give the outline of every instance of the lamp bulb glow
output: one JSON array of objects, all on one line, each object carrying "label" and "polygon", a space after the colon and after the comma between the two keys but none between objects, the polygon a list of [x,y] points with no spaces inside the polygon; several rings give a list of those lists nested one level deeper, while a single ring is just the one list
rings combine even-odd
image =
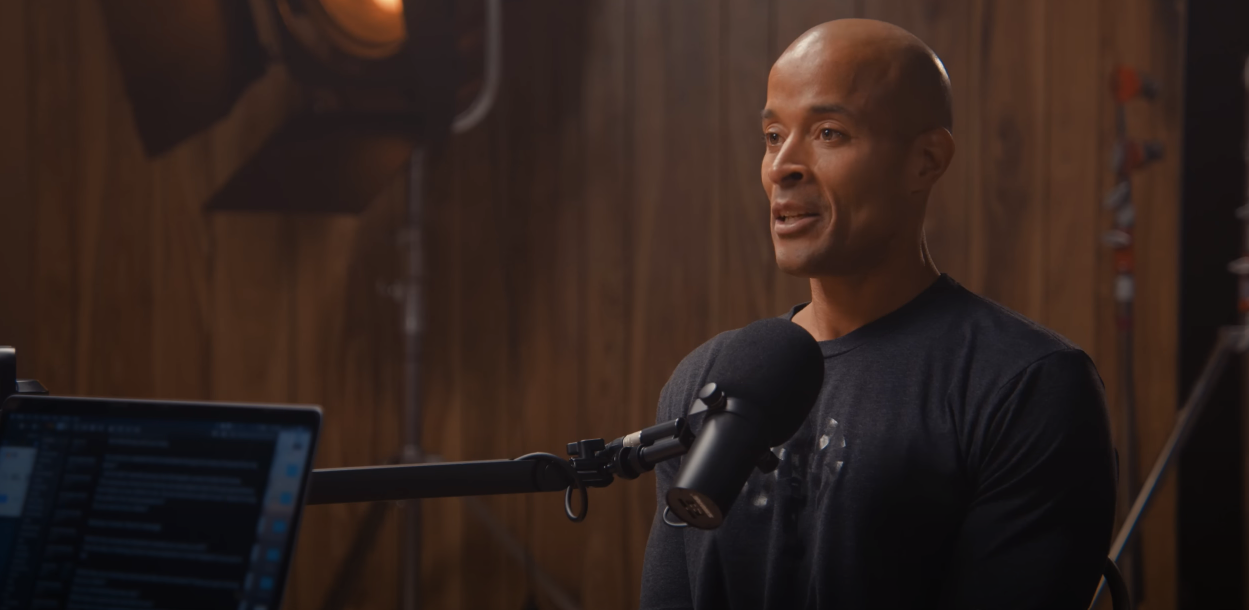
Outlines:
[{"label": "lamp bulb glow", "polygon": [[390,13],[402,13],[403,9],[403,4],[402,0],[372,0],[376,5],[383,10]]}]

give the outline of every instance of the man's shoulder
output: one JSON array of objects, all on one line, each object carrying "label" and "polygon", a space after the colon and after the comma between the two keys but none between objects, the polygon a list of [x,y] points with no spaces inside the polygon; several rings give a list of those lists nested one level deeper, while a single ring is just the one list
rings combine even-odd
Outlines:
[{"label": "man's shoulder", "polygon": [[674,370],[661,392],[657,417],[657,423],[683,416],[705,379],[711,367],[727,342],[737,333],[739,328],[719,333],[696,348],[684,357]]},{"label": "man's shoulder", "polygon": [[959,286],[954,297],[958,313],[950,327],[950,339],[967,346],[974,355],[1007,365],[1025,365],[1059,352],[1082,352],[1081,348],[1057,332],[1001,304]]},{"label": "man's shoulder", "polygon": [[999,303],[959,287],[949,324],[944,330],[942,340],[958,352],[967,374],[967,383],[984,392],[993,393],[1031,369],[1039,367],[1081,374],[1090,370],[1097,376],[1091,359],[1079,346],[1055,331]]}]

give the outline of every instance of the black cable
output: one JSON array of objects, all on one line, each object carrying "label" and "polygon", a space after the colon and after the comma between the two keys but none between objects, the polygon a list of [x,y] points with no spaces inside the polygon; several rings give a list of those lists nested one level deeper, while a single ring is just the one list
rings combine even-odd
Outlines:
[{"label": "black cable", "polygon": [[571,498],[572,486],[566,488],[565,493],[564,505],[566,516],[574,523],[584,520],[588,510],[588,494],[586,488],[581,485],[577,485],[580,492],[582,505],[580,513],[574,514],[571,507]]},{"label": "black cable", "polygon": [[[570,521],[576,523],[584,520],[588,511],[588,490],[581,480],[576,471],[568,461],[550,453],[539,452],[523,455],[515,460],[536,460],[556,463],[563,468],[573,483],[566,488],[564,506],[566,515]],[[579,513],[573,513],[571,505],[571,496],[574,485],[579,490],[581,498],[581,509]]]}]

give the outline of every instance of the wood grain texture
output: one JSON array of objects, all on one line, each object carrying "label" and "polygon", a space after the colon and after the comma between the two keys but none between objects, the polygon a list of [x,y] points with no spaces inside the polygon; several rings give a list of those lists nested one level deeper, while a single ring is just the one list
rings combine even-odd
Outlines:
[{"label": "wood grain texture", "polygon": [[[578,433],[593,436],[599,433],[592,430],[631,430],[633,411],[626,402],[629,268],[629,185],[626,160],[629,147],[626,65],[630,46],[628,22],[630,8],[628,0],[613,0],[588,7],[585,16],[585,64],[576,68],[581,71],[580,121],[577,148],[583,154],[578,281],[577,322],[581,329],[582,376],[577,404],[594,406],[592,411],[580,410],[577,415]],[[601,599],[617,599],[626,607],[637,607],[645,536],[650,524],[649,513],[634,514],[628,500],[631,492],[644,492],[615,485],[593,498],[596,519],[583,523],[580,586]]]},{"label": "wood grain texture", "polygon": [[[1136,102],[1128,107],[1129,133],[1138,138],[1159,140],[1164,144],[1168,157],[1162,162],[1144,169],[1133,180],[1133,192],[1138,211],[1135,235],[1137,248],[1135,375],[1141,472],[1147,472],[1171,432],[1179,398],[1176,370],[1179,274],[1178,269],[1178,208],[1181,137],[1182,58],[1178,50],[1183,48],[1184,17],[1180,4],[1116,0],[1110,4],[1115,25],[1103,42],[1111,45],[1103,50],[1107,59],[1134,66],[1165,83],[1156,103]],[[1146,603],[1151,607],[1171,608],[1177,605],[1175,553],[1176,486],[1173,473],[1160,489],[1152,507],[1141,523]]]},{"label": "wood grain texture", "polygon": [[772,42],[769,64],[785,50],[791,42],[804,32],[821,23],[835,19],[863,17],[871,0],[772,0],[772,18],[770,26],[772,30]]},{"label": "wood grain texture", "polygon": [[[0,86],[0,223],[7,227],[4,252],[0,257],[0,286],[7,287],[0,301],[0,344],[25,346],[33,344],[33,281],[36,271],[36,202],[31,195],[34,186],[30,178],[30,168],[34,162],[31,156],[30,102],[32,87],[28,86],[30,57],[28,38],[28,10],[25,2],[0,3],[0,68],[0,81],[7,86]],[[26,370],[20,362],[19,374]]]},{"label": "wood grain texture", "polygon": [[[456,248],[459,237],[460,207],[454,181],[449,179],[459,157],[455,152],[470,138],[480,138],[482,133],[475,131],[454,140],[447,151],[430,158],[428,168],[430,178],[426,192],[426,266],[430,270],[426,283],[427,292],[425,353],[430,355],[422,367],[424,413],[422,445],[425,452],[451,460],[458,459],[464,452],[462,435],[464,418],[460,391],[464,383],[461,366],[464,350],[458,331],[470,321],[461,303],[461,285],[470,280]],[[421,573],[422,600],[431,608],[466,608],[463,600],[465,571],[460,563],[465,532],[473,524],[457,498],[423,501]]]},{"label": "wood grain texture", "polygon": [[28,85],[31,98],[30,126],[32,195],[35,203],[34,233],[36,242],[32,281],[34,310],[30,312],[35,326],[30,346],[25,357],[47,386],[71,393],[79,391],[76,350],[78,335],[80,213],[77,208],[76,181],[79,163],[77,135],[78,123],[74,101],[79,96],[76,64],[78,39],[66,24],[75,22],[77,4],[65,2],[28,3],[28,52],[34,65]]},{"label": "wood grain texture", "polygon": [[[967,286],[1059,330],[1093,355],[1115,397],[1113,312],[1098,203],[1107,186],[1111,121],[1104,76],[1115,61],[1135,64],[1160,77],[1163,97],[1130,113],[1131,131],[1179,150],[1180,14],[1153,0],[533,0],[505,3],[505,77],[498,104],[484,124],[429,153],[425,219],[424,449],[449,460],[512,457],[535,450],[562,454],[569,440],[622,434],[653,423],[657,394],[682,356],[715,334],[806,301],[807,284],[775,270],[759,173],[759,116],[771,61],[801,32],[829,18],[859,16],[895,22],[926,40],[944,61],[954,86],[957,157],[930,200],[927,234],[937,265]],[[10,229],[1,267],[0,342],[19,344],[23,374],[43,380],[57,393],[321,403],[327,415],[318,466],[382,463],[400,449],[402,383],[399,308],[387,289],[402,274],[399,233],[408,193],[399,179],[358,218],[318,218],[202,213],[201,206],[301,101],[288,75],[275,68],[247,91],[229,118],[158,159],[143,157],[96,3],[69,0],[0,2],[0,85],[0,115],[0,224]],[[652,478],[592,491],[589,521],[567,524],[557,494],[490,498],[482,503],[532,555],[523,566],[459,500],[424,501],[421,583],[426,608],[554,608],[535,580],[539,569],[585,608],[636,608],[642,558],[655,504]],[[1148,464],[1174,420],[1178,158],[1173,155],[1138,181],[1141,239],[1137,353],[1143,459]],[[286,608],[318,607],[366,507],[328,506],[307,511]],[[1174,607],[1174,486],[1167,486],[1144,524],[1149,609]],[[392,509],[350,601],[355,608],[392,608],[399,602],[400,511]]]},{"label": "wood grain texture", "polygon": [[[393,242],[374,239],[393,230],[393,220],[383,216],[344,220],[298,220],[273,216],[210,216],[200,211],[204,202],[284,118],[299,99],[282,70],[274,70],[249,90],[229,117],[160,158],[144,156],[96,2],[53,0],[6,2],[0,9],[0,81],[0,222],[10,254],[0,258],[0,343],[18,345],[22,375],[40,379],[57,394],[320,403],[328,416],[319,465],[374,464],[397,452],[397,321],[393,302],[376,292],[376,273],[393,274],[397,264]],[[311,511],[291,582],[290,608],[317,607],[362,509]],[[359,601],[370,606],[394,606],[396,587],[395,536],[383,534],[365,572]],[[394,214],[384,195],[375,209]]]},{"label": "wood grain texture", "polygon": [[981,68],[987,87],[981,89],[983,107],[981,141],[984,157],[981,165],[983,232],[974,238],[983,241],[986,254],[983,291],[1004,305],[1034,319],[1044,320],[1041,287],[1045,232],[1041,213],[1046,191],[1048,135],[1044,118],[1045,84],[1044,1],[987,1],[982,8],[987,37],[980,40]]},{"label": "wood grain texture", "polygon": [[[530,38],[526,46],[534,52],[535,68],[520,76],[543,75],[543,70],[550,70],[549,87],[535,88],[524,104],[513,109],[527,118],[531,135],[517,140],[530,142],[531,155],[511,157],[509,165],[509,204],[523,214],[524,236],[513,234],[514,243],[523,248],[517,275],[508,278],[509,291],[513,296],[513,375],[506,389],[520,399],[511,422],[501,422],[509,432],[505,451],[511,456],[539,450],[564,455],[566,442],[595,435],[591,430],[602,429],[592,409],[584,419],[553,405],[584,404],[585,361],[582,338],[585,328],[579,324],[582,292],[578,282],[584,214],[581,125],[575,118],[582,109],[580,60],[586,45],[584,5],[548,1],[523,24]],[[584,542],[581,524],[573,524],[563,514],[561,493],[525,497],[527,541],[537,565],[555,567],[583,554]],[[596,567],[578,562],[565,569],[551,569],[555,583],[584,604],[597,597],[584,588],[584,575]],[[564,34],[552,37],[541,35],[542,23]]]},{"label": "wood grain texture", "polygon": [[129,108],[114,65],[109,62],[107,38],[98,26],[97,4],[80,2],[76,36],[79,48],[79,94],[76,103],[79,162],[73,182],[77,190],[79,292],[77,386],[80,392],[108,396],[127,395],[150,397],[155,384],[152,347],[154,339],[153,318],[154,281],[152,266],[157,253],[152,237],[157,203],[152,196],[152,175],[141,147],[132,140]]},{"label": "wood grain texture", "polygon": [[1099,62],[1089,61],[1099,51],[1101,23],[1096,4],[1080,0],[1061,0],[1045,4],[1046,58],[1045,120],[1049,134],[1046,185],[1042,222],[1045,226],[1045,247],[1044,310],[1052,328],[1084,349],[1096,360],[1100,354],[1096,333],[1098,322],[1097,291],[1102,250],[1099,234],[1104,226],[1100,205],[1104,187],[1102,180],[1106,165],[1100,135],[1101,108],[1107,103],[1105,71]]},{"label": "wood grain texture", "polygon": [[[966,40],[965,96],[954,100],[955,107],[964,106],[969,118],[962,128],[956,126],[958,151],[956,157],[961,156],[969,168],[962,180],[962,190],[965,200],[960,209],[956,208],[949,211],[965,213],[965,236],[961,241],[966,252],[964,275],[960,280],[970,290],[983,295],[987,256],[984,238],[986,219],[983,203],[985,191],[982,176],[987,154],[983,136],[988,124],[983,120],[985,109],[985,90],[989,88],[985,55],[981,50],[991,35],[990,25],[985,8],[988,0],[970,0],[964,36]],[[950,221],[936,220],[944,214],[930,208],[928,226],[935,228]],[[938,245],[943,238],[939,232],[931,236]]]}]

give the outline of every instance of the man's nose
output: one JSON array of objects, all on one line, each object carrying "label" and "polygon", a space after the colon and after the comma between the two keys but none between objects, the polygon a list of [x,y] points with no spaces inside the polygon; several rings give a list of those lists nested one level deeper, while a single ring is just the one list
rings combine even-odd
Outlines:
[{"label": "man's nose", "polygon": [[769,181],[780,186],[792,186],[803,181],[810,170],[794,155],[793,150],[783,149],[775,158],[768,172]]}]

